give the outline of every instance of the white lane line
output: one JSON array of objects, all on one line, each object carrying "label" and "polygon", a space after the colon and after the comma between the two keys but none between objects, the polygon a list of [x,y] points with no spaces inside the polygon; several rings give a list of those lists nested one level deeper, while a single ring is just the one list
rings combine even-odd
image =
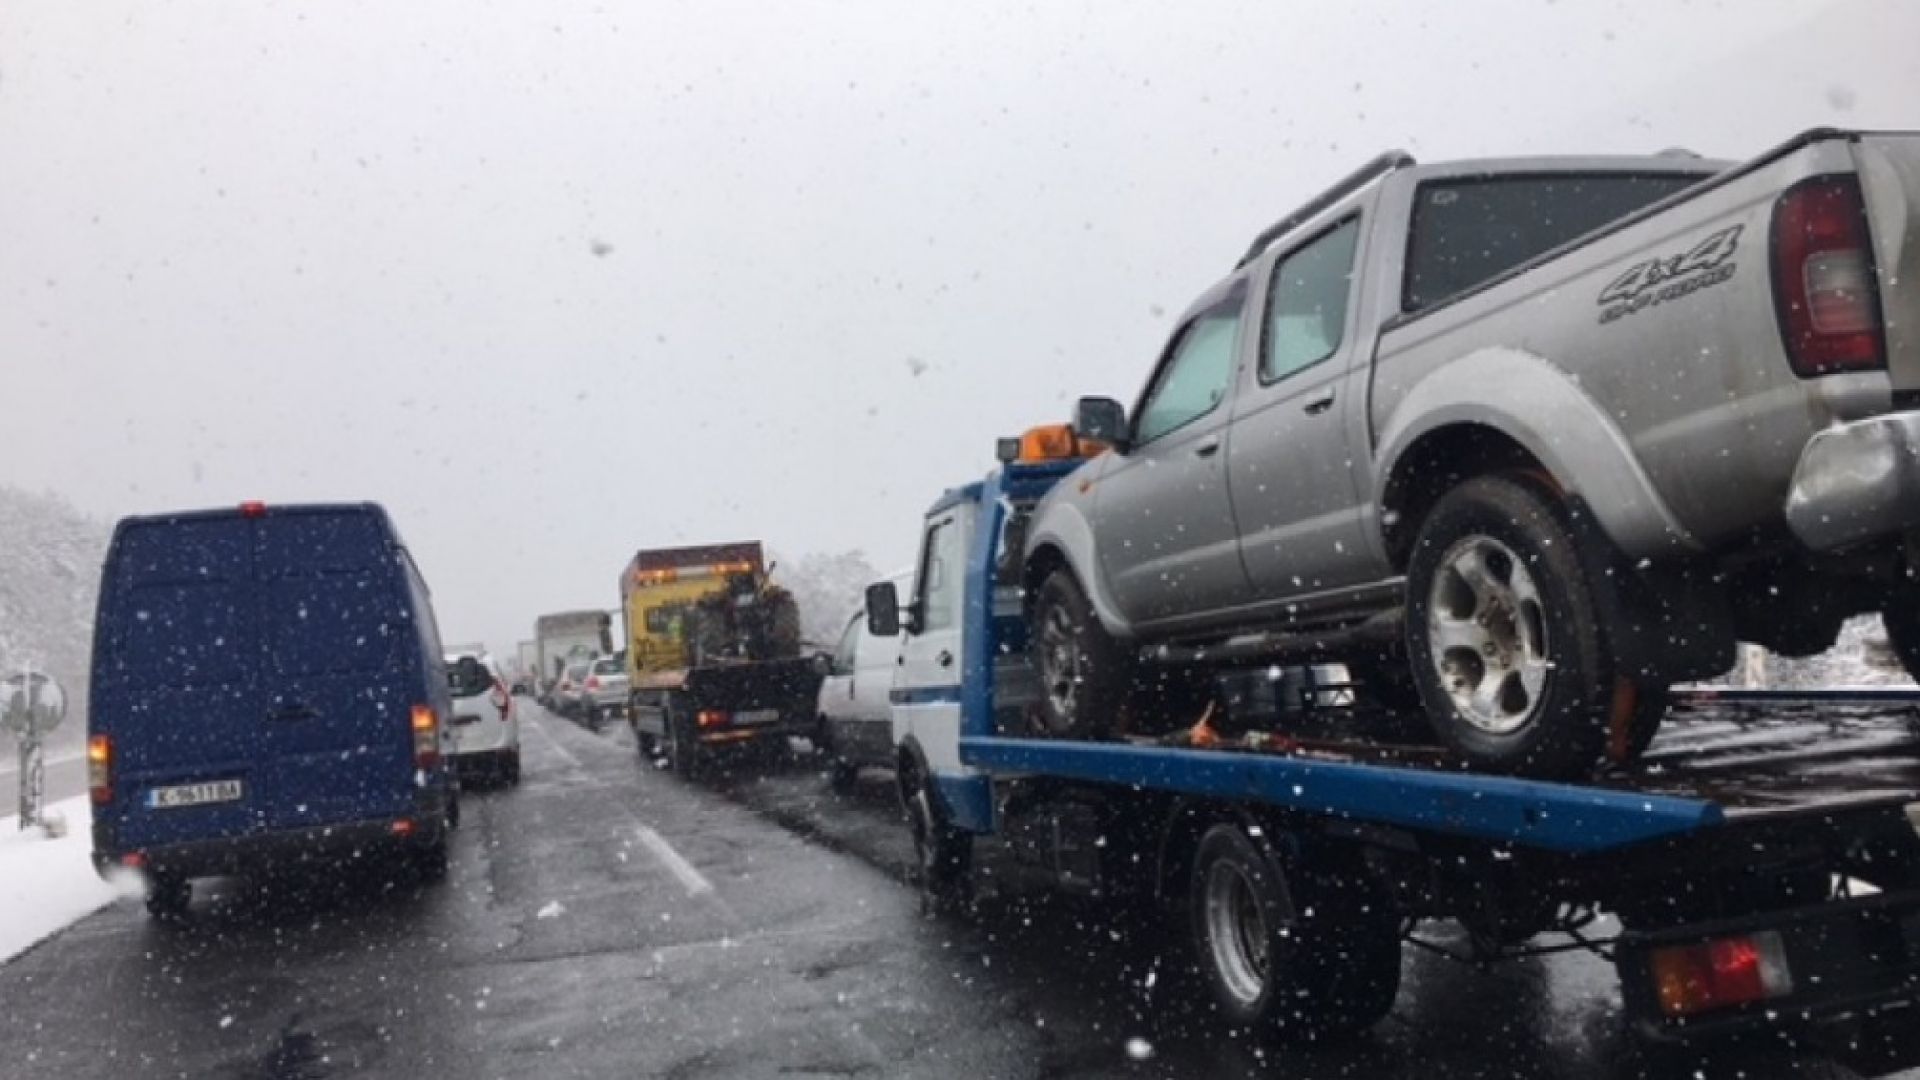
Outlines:
[{"label": "white lane line", "polygon": [[541,723],[531,725],[545,740],[552,747],[576,769],[584,773],[585,771],[583,763],[556,738],[546,730],[545,725]]},{"label": "white lane line", "polygon": [[697,896],[712,893],[714,889],[713,885],[654,829],[641,824],[638,829],[639,840],[657,860],[679,880],[690,896]]},{"label": "white lane line", "polygon": [[[617,808],[636,825],[639,840],[657,862],[678,880],[690,896],[712,896],[715,902],[721,902],[713,884],[660,834],[656,830],[640,821],[638,817],[623,805],[616,803]],[[541,724],[534,724],[542,737],[581,773],[586,774],[584,764]]]}]

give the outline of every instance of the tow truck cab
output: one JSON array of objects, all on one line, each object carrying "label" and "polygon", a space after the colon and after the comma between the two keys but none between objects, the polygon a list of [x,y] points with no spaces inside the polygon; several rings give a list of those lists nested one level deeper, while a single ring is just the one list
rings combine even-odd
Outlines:
[{"label": "tow truck cab", "polygon": [[1310,685],[1279,722],[1226,741],[1202,718],[1174,736],[1091,741],[1047,737],[1032,716],[1041,691],[1030,664],[1019,566],[1026,512],[1090,450],[1061,428],[1002,442],[1000,469],[942,495],[926,514],[912,596],[881,582],[867,590],[869,630],[906,634],[890,702],[900,788],[927,893],[941,905],[969,900],[975,837],[999,837],[1008,856],[1043,870],[1061,888],[1129,899],[1164,913],[1173,932],[1187,935],[1221,1013],[1238,1027],[1309,1037],[1365,1028],[1387,1015],[1397,995],[1404,943],[1482,964],[1580,947],[1610,958],[1622,982],[1623,1014],[1638,1033],[1665,1042],[1764,1026],[1819,1028],[1909,1008],[1920,993],[1920,693],[1761,695],[1751,703],[1706,693],[1681,698],[1676,720],[1639,762],[1578,785],[1466,773],[1440,749],[1369,737],[1366,705],[1320,709],[1329,696]]}]

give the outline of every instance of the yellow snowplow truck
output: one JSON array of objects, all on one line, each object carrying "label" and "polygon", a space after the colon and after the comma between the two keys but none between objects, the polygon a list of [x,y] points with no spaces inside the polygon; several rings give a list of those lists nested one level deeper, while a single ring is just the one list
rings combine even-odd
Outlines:
[{"label": "yellow snowplow truck", "polygon": [[675,771],[691,778],[705,771],[725,753],[753,749],[783,752],[791,735],[813,736],[818,692],[824,673],[819,658],[803,655],[798,607],[791,593],[771,583],[759,542],[639,550],[621,576],[631,698],[629,716],[642,757],[648,760],[664,755]]}]

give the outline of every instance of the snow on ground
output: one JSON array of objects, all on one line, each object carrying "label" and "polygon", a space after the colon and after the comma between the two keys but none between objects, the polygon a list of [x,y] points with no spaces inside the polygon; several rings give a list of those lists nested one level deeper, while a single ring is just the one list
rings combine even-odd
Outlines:
[{"label": "snow on ground", "polygon": [[88,799],[84,796],[49,805],[48,816],[65,819],[66,835],[51,840],[40,829],[19,830],[16,817],[0,818],[0,963],[4,963],[35,944],[120,897],[140,894],[139,881],[130,876],[112,885],[97,877],[90,861],[90,815]]}]

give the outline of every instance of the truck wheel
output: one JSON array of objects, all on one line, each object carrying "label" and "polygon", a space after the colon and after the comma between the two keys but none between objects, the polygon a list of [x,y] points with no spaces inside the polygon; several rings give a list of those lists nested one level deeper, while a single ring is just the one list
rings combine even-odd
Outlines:
[{"label": "truck wheel", "polygon": [[860,771],[857,765],[836,757],[830,762],[828,778],[831,790],[840,794],[848,794],[857,789]]},{"label": "truck wheel", "polygon": [[188,879],[168,874],[150,875],[146,883],[145,906],[150,917],[161,922],[178,922],[186,916],[191,898],[191,883]]},{"label": "truck wheel", "polygon": [[1569,778],[1589,772],[1605,748],[1607,712],[1615,682],[1604,648],[1605,634],[1565,513],[1553,500],[1530,485],[1504,477],[1480,477],[1461,485],[1443,498],[1421,526],[1407,571],[1408,652],[1428,718],[1441,740],[1474,768],[1548,778]]},{"label": "truck wheel", "polygon": [[1882,619],[1891,647],[1910,679],[1920,683],[1920,590],[1909,589],[1900,594],[1905,602],[1882,611]]},{"label": "truck wheel", "polygon": [[687,781],[699,780],[705,772],[704,754],[691,725],[691,718],[683,718],[678,710],[670,702],[663,711],[663,723],[667,732],[670,769]]},{"label": "truck wheel", "polygon": [[1095,739],[1108,734],[1125,699],[1132,667],[1122,647],[1106,634],[1078,582],[1064,569],[1053,572],[1042,584],[1034,608],[1034,666],[1041,678],[1043,693],[1040,715],[1047,734],[1057,737]]},{"label": "truck wheel", "polygon": [[972,836],[948,823],[928,780],[915,770],[903,777],[903,801],[913,840],[918,874],[924,895],[932,908],[943,911],[956,909],[969,902],[971,894]]},{"label": "truck wheel", "polygon": [[1398,919],[1383,889],[1363,874],[1313,875],[1296,866],[1290,873],[1276,856],[1236,825],[1215,825],[1202,836],[1193,865],[1189,903],[1194,952],[1219,1011],[1233,1029],[1262,1039],[1309,1040],[1336,1038],[1364,1030],[1386,1015],[1398,993],[1401,961]]},{"label": "truck wheel", "polygon": [[438,883],[447,877],[450,862],[448,837],[443,832],[432,844],[411,852],[411,867],[419,880],[424,883]]}]

